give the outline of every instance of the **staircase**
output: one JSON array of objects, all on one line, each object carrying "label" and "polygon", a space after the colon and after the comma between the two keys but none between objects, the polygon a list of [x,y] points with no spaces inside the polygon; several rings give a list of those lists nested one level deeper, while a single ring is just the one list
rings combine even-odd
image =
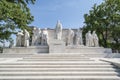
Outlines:
[{"label": "staircase", "polygon": [[40,54],[38,55],[31,55],[21,56],[21,58],[17,58],[17,60],[15,61],[6,62],[0,63],[0,80],[120,80],[120,70],[119,68],[115,66],[110,63],[101,61],[97,58],[92,58],[83,56],[83,55],[78,54],[72,55],[74,54],[67,55],[69,54]]}]

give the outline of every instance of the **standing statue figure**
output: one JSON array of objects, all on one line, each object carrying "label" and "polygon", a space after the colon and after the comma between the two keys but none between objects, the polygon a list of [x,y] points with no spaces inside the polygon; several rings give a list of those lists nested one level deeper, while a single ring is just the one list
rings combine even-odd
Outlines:
[{"label": "standing statue figure", "polygon": [[16,36],[17,36],[16,39],[16,47],[22,47],[23,45],[23,37],[24,35],[22,30],[18,32]]},{"label": "standing statue figure", "polygon": [[93,38],[91,32],[92,31],[88,31],[85,36],[86,36],[86,46],[92,47],[93,45]]},{"label": "standing statue figure", "polygon": [[99,45],[98,41],[99,41],[98,37],[95,31],[94,30],[92,34],[93,38],[93,42],[95,47],[98,47]]},{"label": "standing statue figure", "polygon": [[41,30],[42,29],[38,28],[36,30],[36,36],[37,36],[36,40],[35,44],[36,42],[36,45],[40,45],[41,43]]},{"label": "standing statue figure", "polygon": [[71,29],[69,29],[66,36],[67,36],[67,45],[73,45],[74,33],[75,32]]},{"label": "standing statue figure", "polygon": [[30,36],[29,32],[25,29],[24,32],[24,47],[28,47],[29,46],[29,42]]},{"label": "standing statue figure", "polygon": [[56,39],[61,40],[62,38],[62,25],[58,19],[56,26],[55,31],[55,33]]},{"label": "standing statue figure", "polygon": [[82,30],[78,29],[77,30],[75,38],[75,44],[78,45],[83,45],[82,32]]},{"label": "standing statue figure", "polygon": [[32,46],[37,45],[36,41],[37,43],[37,30],[34,26],[33,30],[32,41]]},{"label": "standing statue figure", "polygon": [[41,44],[44,45],[48,45],[48,33],[47,28],[45,28],[42,33],[42,40]]},{"label": "standing statue figure", "polygon": [[9,48],[12,48],[14,45],[14,41],[15,40],[11,39],[10,40]]}]

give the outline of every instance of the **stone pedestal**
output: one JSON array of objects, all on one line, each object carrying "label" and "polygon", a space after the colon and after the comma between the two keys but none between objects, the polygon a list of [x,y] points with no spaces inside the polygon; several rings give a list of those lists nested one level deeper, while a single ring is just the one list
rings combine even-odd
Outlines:
[{"label": "stone pedestal", "polygon": [[10,53],[15,54],[28,54],[41,53],[48,53],[49,51],[49,47],[47,46],[30,46],[28,47],[19,47],[5,48],[3,49],[3,53],[6,54],[12,54]]},{"label": "stone pedestal", "polygon": [[67,46],[66,49],[66,53],[112,53],[111,49],[110,48],[96,47],[89,47],[85,46],[81,45],[83,46]]},{"label": "stone pedestal", "polygon": [[61,40],[54,39],[50,41],[49,46],[49,53],[64,53],[65,51],[65,42]]}]

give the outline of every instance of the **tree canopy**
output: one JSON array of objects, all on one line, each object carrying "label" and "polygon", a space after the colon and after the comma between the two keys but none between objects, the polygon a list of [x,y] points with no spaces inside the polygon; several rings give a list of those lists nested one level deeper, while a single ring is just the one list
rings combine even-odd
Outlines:
[{"label": "tree canopy", "polygon": [[32,18],[34,18],[31,14],[29,8],[26,6],[29,4],[34,4],[35,2],[35,0],[0,0],[0,42],[3,42],[5,40],[9,40],[12,33],[13,34],[14,34],[16,29],[28,29],[28,26],[27,25],[31,23],[34,19]]},{"label": "tree canopy", "polygon": [[119,33],[120,35],[120,0],[104,0],[104,2],[99,5],[97,5],[95,4],[89,12],[89,13],[84,15],[85,22],[86,26],[84,28],[84,32],[88,31],[89,30],[96,30],[97,33],[99,37],[100,41],[99,40],[100,44],[101,45],[105,47],[109,47],[109,43],[112,43],[113,41],[118,44],[120,43],[118,43],[120,38],[120,37]]}]

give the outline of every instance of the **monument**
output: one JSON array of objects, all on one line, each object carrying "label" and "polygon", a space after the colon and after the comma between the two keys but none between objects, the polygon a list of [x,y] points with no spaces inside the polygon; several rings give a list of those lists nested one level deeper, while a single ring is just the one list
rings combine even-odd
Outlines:
[{"label": "monument", "polygon": [[[42,29],[34,27],[32,33],[33,31],[32,36],[31,40],[30,38],[30,35],[28,31],[26,29],[22,31],[22,30],[17,33],[16,38],[16,46],[14,47],[8,48],[4,48],[4,53],[14,53],[18,54],[25,53],[27,54],[31,53],[29,54],[38,53],[97,53],[95,52],[99,53],[110,52],[111,54],[111,49],[107,49],[102,47],[99,47],[99,40],[97,35],[95,31],[94,30],[91,34],[91,31],[88,31],[85,36],[86,38],[85,37],[86,43],[85,45],[83,44],[82,31],[81,29],[74,29],[68,28],[70,29],[64,29],[61,22],[58,20],[56,25],[55,28],[56,29],[46,29],[48,28]],[[32,40],[31,42],[29,41]],[[13,45],[12,43],[11,46]]]}]

